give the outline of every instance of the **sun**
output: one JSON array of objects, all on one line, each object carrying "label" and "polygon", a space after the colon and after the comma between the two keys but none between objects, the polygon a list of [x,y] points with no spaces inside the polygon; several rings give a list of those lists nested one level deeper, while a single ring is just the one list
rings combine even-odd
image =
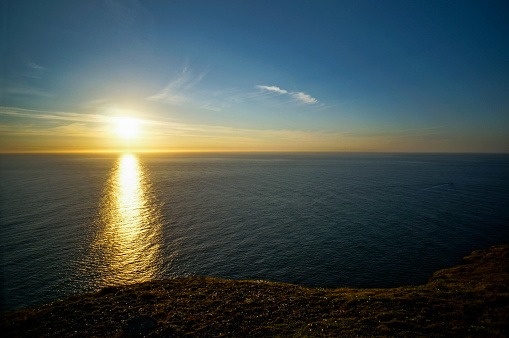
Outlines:
[{"label": "sun", "polygon": [[119,136],[126,139],[131,139],[135,137],[139,134],[140,130],[139,129],[140,121],[137,119],[129,117],[118,117],[113,120],[115,125],[114,132]]}]

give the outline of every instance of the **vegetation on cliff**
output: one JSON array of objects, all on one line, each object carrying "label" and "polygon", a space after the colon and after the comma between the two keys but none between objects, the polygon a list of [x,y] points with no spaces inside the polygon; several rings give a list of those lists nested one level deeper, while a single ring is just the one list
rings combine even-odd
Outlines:
[{"label": "vegetation on cliff", "polygon": [[436,272],[427,284],[419,286],[406,286],[388,289],[316,289],[287,284],[258,281],[238,281],[196,277],[171,279],[103,289],[95,293],[73,296],[41,306],[0,314],[0,321],[4,337],[73,336],[126,336],[130,337],[153,336],[349,336],[502,336],[509,334],[509,246],[496,246],[487,251],[476,251],[464,258],[458,266]]}]

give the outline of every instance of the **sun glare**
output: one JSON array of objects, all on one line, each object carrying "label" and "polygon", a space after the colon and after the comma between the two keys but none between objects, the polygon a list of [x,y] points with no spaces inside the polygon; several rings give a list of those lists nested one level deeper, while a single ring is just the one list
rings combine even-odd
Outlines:
[{"label": "sun glare", "polygon": [[138,119],[127,117],[119,117],[114,120],[115,127],[114,132],[119,136],[126,139],[131,139],[135,137],[139,134],[139,125],[140,123]]}]

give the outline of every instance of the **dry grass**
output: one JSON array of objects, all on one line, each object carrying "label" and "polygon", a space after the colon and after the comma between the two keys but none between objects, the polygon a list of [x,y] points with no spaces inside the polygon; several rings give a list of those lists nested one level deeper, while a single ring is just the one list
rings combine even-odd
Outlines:
[{"label": "dry grass", "polygon": [[287,284],[256,281],[237,281],[195,277],[164,280],[119,287],[108,287],[96,293],[73,296],[46,305],[0,314],[3,337],[76,336],[136,337],[143,336],[302,336],[462,336],[506,336],[509,330],[509,246],[496,246],[487,251],[477,251],[462,260],[459,266],[436,272],[427,284],[386,289],[316,289]]}]

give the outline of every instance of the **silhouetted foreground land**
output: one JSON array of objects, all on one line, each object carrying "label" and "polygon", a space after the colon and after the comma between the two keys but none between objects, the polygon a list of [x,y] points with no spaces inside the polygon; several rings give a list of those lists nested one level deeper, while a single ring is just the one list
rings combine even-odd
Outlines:
[{"label": "silhouetted foreground land", "polygon": [[476,251],[464,258],[459,266],[436,272],[426,285],[401,287],[389,289],[315,289],[286,284],[254,281],[238,281],[193,277],[150,282],[127,286],[106,288],[96,293],[73,296],[42,306],[0,314],[2,330],[8,336],[126,336],[130,337],[149,336],[271,336],[275,335],[322,336],[503,336],[509,334],[509,246],[496,246],[487,251]]}]

